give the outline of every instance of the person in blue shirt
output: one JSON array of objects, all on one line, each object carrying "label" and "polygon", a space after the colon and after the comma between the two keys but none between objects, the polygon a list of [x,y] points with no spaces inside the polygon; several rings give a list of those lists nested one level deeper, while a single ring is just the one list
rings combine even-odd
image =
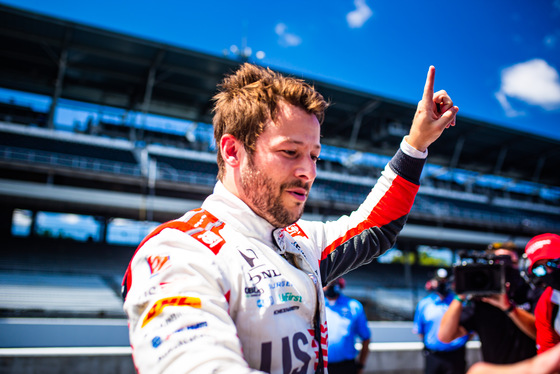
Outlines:
[{"label": "person in blue shirt", "polygon": [[[326,316],[328,327],[328,370],[329,374],[360,374],[363,370],[368,356],[371,334],[367,324],[367,318],[362,305],[359,301],[348,297],[343,294],[341,290],[345,287],[345,279],[339,278],[324,288],[326,309]],[[362,343],[362,348],[358,355],[355,344],[359,337]]]},{"label": "person in blue shirt", "polygon": [[464,374],[466,370],[465,349],[466,344],[469,338],[469,333],[448,343],[441,342],[438,338],[438,332],[441,320],[444,314],[453,300],[455,295],[450,288],[450,284],[447,270],[442,268],[436,271],[435,277],[426,283],[426,289],[431,292],[425,297],[418,302],[414,317],[413,332],[419,335],[424,344],[425,370],[425,374]]}]

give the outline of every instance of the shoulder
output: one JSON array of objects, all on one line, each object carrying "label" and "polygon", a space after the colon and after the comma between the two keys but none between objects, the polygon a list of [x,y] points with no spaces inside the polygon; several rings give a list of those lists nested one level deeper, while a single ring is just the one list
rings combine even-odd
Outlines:
[{"label": "shoulder", "polygon": [[428,304],[432,304],[434,301],[434,295],[432,292],[421,299],[418,303],[419,306],[423,307]]},{"label": "shoulder", "polygon": [[348,305],[352,310],[357,311],[363,310],[363,306],[360,301],[356,300],[358,299],[351,298],[347,296],[343,295],[341,295],[342,301]]},{"label": "shoulder", "polygon": [[177,233],[185,234],[193,239],[201,245],[205,247],[213,253],[217,254],[226,242],[219,231],[226,225],[214,216],[205,210],[201,209],[196,209],[185,214],[181,219],[170,221],[160,225],[145,238],[139,245],[139,249],[151,241],[155,242],[169,240]]},{"label": "shoulder", "polygon": [[559,291],[554,291],[551,287],[547,287],[543,292],[537,303],[537,309],[543,310],[541,309],[546,308],[550,307],[550,305],[559,303],[560,295]]}]

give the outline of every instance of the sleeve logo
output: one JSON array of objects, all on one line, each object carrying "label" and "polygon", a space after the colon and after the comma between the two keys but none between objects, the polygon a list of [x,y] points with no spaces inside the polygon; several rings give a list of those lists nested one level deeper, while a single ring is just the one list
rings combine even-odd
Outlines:
[{"label": "sleeve logo", "polygon": [[154,275],[165,269],[169,268],[171,265],[169,259],[170,261],[170,256],[161,256],[153,255],[151,256],[147,256],[146,259],[150,268],[150,272],[153,276]]},{"label": "sleeve logo", "polygon": [[142,328],[161,313],[165,307],[172,306],[186,306],[196,308],[201,308],[201,302],[200,298],[194,297],[180,296],[176,296],[158,300],[152,307],[148,312],[145,317],[142,324]]}]

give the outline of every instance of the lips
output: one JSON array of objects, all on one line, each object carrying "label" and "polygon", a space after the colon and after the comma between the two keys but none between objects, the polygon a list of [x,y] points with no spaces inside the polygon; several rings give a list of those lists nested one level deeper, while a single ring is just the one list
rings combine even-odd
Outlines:
[{"label": "lips", "polygon": [[307,190],[303,188],[294,188],[286,191],[287,192],[291,195],[298,200],[303,202],[306,200],[307,196]]}]

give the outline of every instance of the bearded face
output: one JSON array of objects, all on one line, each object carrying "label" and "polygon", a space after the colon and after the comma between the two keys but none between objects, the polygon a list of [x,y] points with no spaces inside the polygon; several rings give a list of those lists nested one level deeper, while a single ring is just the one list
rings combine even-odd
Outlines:
[{"label": "bearded face", "polygon": [[276,227],[285,227],[291,225],[301,218],[304,208],[304,201],[287,201],[286,194],[286,190],[294,188],[303,188],[308,194],[310,186],[297,179],[287,182],[282,183],[273,179],[273,171],[262,170],[255,162],[254,155],[248,156],[248,165],[241,170],[241,184],[245,194],[255,212]]}]

